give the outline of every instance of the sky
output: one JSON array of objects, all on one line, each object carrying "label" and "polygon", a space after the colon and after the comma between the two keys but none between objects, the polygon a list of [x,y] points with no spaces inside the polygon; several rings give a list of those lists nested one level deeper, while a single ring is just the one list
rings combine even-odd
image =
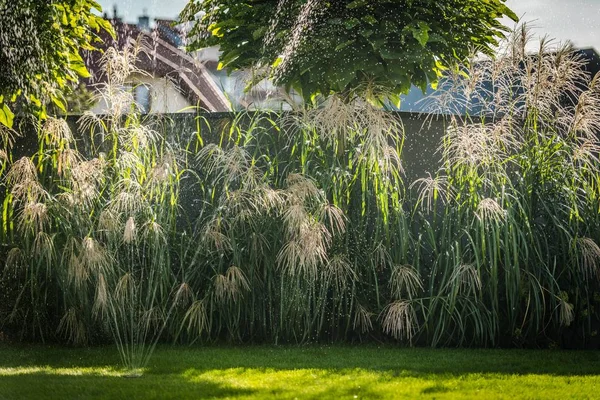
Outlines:
[{"label": "sky", "polygon": [[[600,51],[600,0],[508,0],[506,4],[523,20],[531,22],[538,36],[548,35],[558,41],[571,41],[578,47],[594,47]],[[113,4],[117,5],[119,16],[130,22],[137,21],[137,17],[146,10],[148,15],[152,18],[175,18],[185,5],[188,0],[98,0],[107,13],[112,16]]]}]

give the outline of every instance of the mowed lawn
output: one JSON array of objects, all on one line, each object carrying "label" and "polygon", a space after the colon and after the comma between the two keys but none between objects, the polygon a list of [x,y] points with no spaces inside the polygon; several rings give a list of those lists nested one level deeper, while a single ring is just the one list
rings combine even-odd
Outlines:
[{"label": "mowed lawn", "polygon": [[159,347],[141,378],[123,378],[115,347],[78,348],[0,345],[0,399],[265,399],[269,398],[286,399],[453,399],[458,398],[491,399],[497,398],[510,399],[600,399],[600,351],[455,350],[451,349],[407,349],[369,346],[249,347]]}]

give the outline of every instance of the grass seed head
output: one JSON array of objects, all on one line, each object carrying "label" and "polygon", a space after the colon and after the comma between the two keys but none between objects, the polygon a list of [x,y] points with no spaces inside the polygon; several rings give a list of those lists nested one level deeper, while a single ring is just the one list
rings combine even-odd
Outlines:
[{"label": "grass seed head", "polygon": [[47,139],[49,143],[58,148],[69,144],[73,142],[73,135],[70,128],[65,119],[61,118],[48,117],[44,123],[42,129],[43,134]]},{"label": "grass seed head", "polygon": [[368,310],[358,303],[356,303],[356,307],[355,314],[353,322],[353,329],[358,330],[363,334],[367,333],[373,329],[372,320],[374,313],[368,311]]},{"label": "grass seed head", "polygon": [[133,217],[129,217],[125,225],[125,226],[123,234],[123,239],[124,243],[129,244],[134,243],[136,240],[136,226],[135,221]]},{"label": "grass seed head", "polygon": [[58,333],[63,335],[72,343],[76,345],[82,345],[87,343],[88,335],[85,322],[80,318],[79,313],[75,308],[70,307],[61,319],[57,331]]},{"label": "grass seed head", "polygon": [[50,216],[46,204],[37,202],[27,202],[19,214],[19,223],[18,227],[21,232],[32,232],[34,235],[40,232],[43,232],[50,222]]},{"label": "grass seed head", "polygon": [[404,339],[411,341],[417,326],[417,316],[411,302],[402,300],[398,300],[386,306],[381,314],[383,331],[388,334],[399,340]]},{"label": "grass seed head", "polygon": [[582,274],[588,279],[593,277],[600,278],[600,248],[593,239],[586,237],[581,237],[573,240],[572,245],[577,252],[576,253],[580,268]]},{"label": "grass seed head", "polygon": [[409,188],[417,187],[418,197],[417,203],[420,205],[421,209],[427,212],[431,212],[434,208],[435,203],[439,200],[443,204],[447,204],[452,200],[454,193],[445,176],[437,176],[433,179],[430,174],[427,178],[422,178],[418,179],[411,184]]},{"label": "grass seed head", "polygon": [[480,221],[485,222],[494,222],[498,223],[503,222],[506,218],[506,212],[494,199],[486,198],[481,200],[477,208],[476,214]]},{"label": "grass seed head", "polygon": [[409,299],[413,299],[419,291],[423,290],[422,282],[419,273],[412,266],[406,265],[397,265],[393,267],[389,284],[392,296],[397,299],[401,299],[405,292]]}]

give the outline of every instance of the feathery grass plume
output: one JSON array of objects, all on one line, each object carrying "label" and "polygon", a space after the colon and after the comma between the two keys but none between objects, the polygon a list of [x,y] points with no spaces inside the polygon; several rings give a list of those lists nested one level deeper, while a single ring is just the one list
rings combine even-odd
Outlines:
[{"label": "feathery grass plume", "polygon": [[299,203],[293,203],[285,208],[283,215],[283,221],[288,233],[291,237],[298,235],[304,224],[310,223],[310,217],[307,212],[303,204]]},{"label": "feathery grass plume", "polygon": [[[321,137],[327,139],[335,146],[339,146],[339,141],[344,142],[346,137],[352,133],[359,133],[365,137],[369,143],[368,147],[375,149],[381,149],[389,143],[380,141],[391,132],[397,135],[402,132],[401,122],[392,115],[357,97],[346,103],[339,95],[331,95],[326,97],[320,107],[309,110],[299,122],[315,129]],[[366,92],[370,90],[365,86]]]},{"label": "feathery grass plume", "polygon": [[459,124],[453,116],[452,121],[449,127],[443,144],[440,149],[444,152],[445,159],[449,160],[453,165],[459,165],[464,164],[473,167],[485,166],[496,162],[500,159],[499,148],[490,142],[493,137],[489,134],[489,130],[485,125],[479,124]]},{"label": "feathery grass plume", "polygon": [[385,306],[379,317],[382,319],[382,327],[384,332],[391,335],[396,339],[405,339],[411,342],[418,323],[416,313],[410,301],[399,300]]},{"label": "feathery grass plume", "polygon": [[117,131],[118,136],[122,139],[122,145],[126,148],[133,149],[137,151],[142,150],[147,150],[148,147],[158,142],[162,138],[160,134],[146,125],[143,125],[139,123],[136,123],[126,127],[120,127]]},{"label": "feathery grass plume", "polygon": [[79,256],[79,260],[85,270],[95,274],[105,272],[110,267],[111,261],[111,255],[102,245],[93,238],[87,235],[82,241]]},{"label": "feathery grass plume", "polygon": [[244,181],[246,177],[245,174],[249,173],[250,171],[252,157],[247,151],[247,150],[240,146],[235,145],[224,152],[221,161],[221,170],[220,174],[225,183],[228,184],[233,182]]},{"label": "feathery grass plume", "polygon": [[580,137],[593,140],[597,139],[596,135],[600,128],[600,82],[600,76],[596,75],[590,85],[591,86],[588,90],[583,92],[579,97],[574,113],[567,113],[566,118],[566,124],[570,122],[568,132],[578,135]]},{"label": "feathery grass plume", "polygon": [[485,125],[489,139],[490,146],[493,148],[495,153],[503,157],[515,151],[519,150],[523,143],[521,130],[522,130],[511,115],[502,115],[499,119],[495,120],[494,123]]},{"label": "feathery grass plume", "polygon": [[291,173],[286,177],[286,184],[287,186],[285,190],[286,198],[290,204],[302,204],[311,199],[319,199],[322,197],[322,193],[318,188],[313,180],[301,174]]},{"label": "feathery grass plume", "polygon": [[126,306],[135,307],[134,303],[135,299],[133,297],[135,294],[136,284],[134,276],[131,272],[125,272],[118,280],[114,292],[114,298],[116,302],[117,311],[125,312],[121,308]]},{"label": "feathery grass plume", "polygon": [[106,166],[106,160],[102,158],[94,158],[90,160],[81,160],[78,162],[73,164],[70,172],[73,186],[75,190],[81,190],[80,187],[88,185],[101,185],[105,180],[104,170]]},{"label": "feathery grass plume", "polygon": [[72,210],[79,206],[78,201],[75,196],[74,193],[70,192],[61,192],[63,193],[58,193],[55,197],[58,203],[59,204],[63,206],[68,210]]},{"label": "feathery grass plume", "polygon": [[445,286],[445,290],[456,290],[460,293],[465,292],[473,292],[477,294],[480,294],[482,290],[482,282],[479,270],[478,270],[474,264],[469,264],[463,263],[458,265],[454,268],[450,277]]},{"label": "feathery grass plume", "polygon": [[476,215],[479,220],[483,222],[493,222],[500,223],[505,221],[507,212],[497,203],[497,201],[491,198],[486,198],[481,200],[478,206],[477,205]]},{"label": "feathery grass plume", "polygon": [[2,148],[7,150],[11,149],[14,143],[16,138],[20,136],[19,133],[11,129],[4,125],[0,125],[0,143]]},{"label": "feathery grass plume", "polygon": [[576,254],[581,273],[588,279],[593,277],[600,278],[600,248],[593,239],[586,237],[579,237],[572,240],[572,247]]},{"label": "feathery grass plume", "polygon": [[147,203],[146,199],[143,195],[143,190],[140,184],[135,179],[125,178],[118,181],[115,186],[115,194],[110,201],[109,204],[110,209],[117,214],[134,215],[143,210],[147,207]]},{"label": "feathery grass plume", "polygon": [[356,308],[353,323],[353,329],[358,330],[363,334],[367,333],[373,329],[372,320],[374,313],[370,312],[360,304],[357,301]]},{"label": "feathery grass plume", "polygon": [[580,167],[585,167],[592,171],[597,172],[599,168],[598,165],[600,165],[600,159],[598,155],[600,154],[600,144],[595,140],[584,139],[578,140],[573,150],[572,157],[574,164]]},{"label": "feathery grass plume", "polygon": [[585,71],[585,62],[582,56],[576,52],[570,43],[556,45],[551,41],[544,37],[540,41],[538,53],[524,58],[524,72],[522,76],[522,86],[526,89],[522,94],[528,107],[534,107],[539,114],[552,118],[554,110],[564,107],[561,102],[565,96],[578,96],[581,92],[581,84],[588,79],[588,75]]},{"label": "feathery grass plume", "polygon": [[224,302],[229,298],[229,294],[231,289],[229,286],[229,282],[224,274],[218,274],[213,277],[213,288],[216,299],[219,302]]},{"label": "feathery grass plume", "polygon": [[141,230],[142,237],[147,241],[153,246],[167,246],[167,239],[166,234],[164,230],[160,224],[153,218],[142,225]]},{"label": "feathery grass plume", "polygon": [[174,170],[173,165],[176,161],[174,155],[167,153],[152,169],[150,173],[150,178],[151,182],[156,184],[161,183],[168,181],[169,177],[173,176]]},{"label": "feathery grass plume", "polygon": [[174,304],[179,305],[185,306],[193,301],[194,296],[192,290],[190,286],[187,282],[182,282],[177,288],[174,295]]},{"label": "feathery grass plume", "polygon": [[136,103],[134,95],[132,91],[126,90],[121,86],[113,87],[114,83],[110,81],[109,82],[97,85],[99,89],[93,99],[93,101],[98,102],[103,101],[107,106],[107,114],[114,119],[117,117],[127,114],[133,110],[137,113],[139,105]]},{"label": "feathery grass plume", "polygon": [[209,321],[205,301],[203,300],[195,300],[190,306],[186,312],[181,322],[182,326],[186,326],[187,333],[197,335],[195,336],[200,336],[203,332],[208,331],[209,327]]},{"label": "feathery grass plume", "polygon": [[300,225],[298,231],[292,237],[283,247],[277,256],[277,262],[284,272],[291,277],[300,276],[310,279],[315,279],[318,275],[318,267],[324,265],[328,260],[327,251],[331,241],[331,235],[324,225],[318,222],[309,219]]},{"label": "feathery grass plume", "polygon": [[43,232],[50,222],[50,218],[46,204],[35,202],[27,202],[19,213],[18,216],[19,223],[17,227],[23,233],[27,232],[35,235],[40,232]]},{"label": "feathery grass plume", "polygon": [[52,263],[55,258],[55,252],[54,239],[55,235],[50,235],[40,230],[36,235],[33,245],[33,253],[35,257],[42,260],[46,260],[48,264]]},{"label": "feathery grass plume", "polygon": [[42,129],[42,133],[46,139],[46,142],[58,148],[69,144],[73,142],[74,138],[70,128],[65,119],[60,118],[48,117],[44,123]]},{"label": "feathery grass plume", "polygon": [[[108,113],[109,118],[113,120],[113,124],[117,122],[117,118],[126,113],[135,112],[139,112],[139,110],[131,90],[124,90],[125,84],[132,74],[145,76],[149,76],[148,72],[141,69],[136,66],[138,58],[140,52],[147,52],[147,46],[143,41],[142,34],[134,45],[127,45],[122,51],[114,47],[109,47],[104,53],[101,59],[100,64],[104,79],[103,83],[96,84],[96,92],[93,99],[94,102],[102,102],[107,105]],[[102,125],[88,115],[82,122],[89,126]],[[102,136],[106,129],[102,128]]]},{"label": "feathery grass plume", "polygon": [[[117,166],[119,170],[126,173],[127,179],[132,180],[143,175],[145,171],[145,166],[141,158],[139,153],[132,151],[121,151],[118,157],[117,162]],[[132,177],[127,176],[131,173]]]},{"label": "feathery grass plume", "polygon": [[346,230],[346,218],[342,210],[336,206],[332,204],[328,203],[324,203],[320,208],[318,218],[320,222],[327,224],[328,230],[334,235],[339,235],[343,234]]},{"label": "feathery grass plume", "polygon": [[76,345],[82,345],[87,343],[88,338],[87,329],[84,321],[80,318],[79,313],[75,308],[71,307],[66,312],[61,319],[57,329],[57,333],[65,336],[68,341]]},{"label": "feathery grass plume", "polygon": [[345,291],[351,283],[358,281],[358,276],[352,267],[345,255],[336,254],[332,257],[329,260],[322,270],[322,278],[328,287],[334,287],[338,293]]},{"label": "feathery grass plume", "polygon": [[105,238],[109,239],[115,236],[119,231],[120,233],[121,221],[120,214],[109,209],[105,207],[100,213],[98,220],[97,231],[102,234]]},{"label": "feathery grass plume", "polygon": [[74,285],[78,289],[83,289],[88,280],[90,275],[90,271],[85,268],[85,264],[81,262],[79,256],[73,253],[68,259],[67,271],[70,284]]},{"label": "feathery grass plume", "polygon": [[220,162],[224,156],[224,150],[218,145],[214,143],[210,143],[201,148],[198,152],[195,157],[196,162],[198,167],[202,170],[208,175],[212,174],[219,170],[220,166]]},{"label": "feathery grass plume", "polygon": [[224,150],[218,146],[213,144],[206,145],[197,155],[196,159],[200,167],[205,170],[207,174],[216,173],[218,178],[223,180],[226,185],[238,182],[243,182],[246,174],[250,171],[252,157],[242,146],[234,145],[228,149]]},{"label": "feathery grass plume", "polygon": [[221,216],[213,216],[204,226],[201,236],[202,242],[210,249],[219,252],[230,251],[232,248],[231,242],[228,236],[223,233],[226,229],[226,222]]},{"label": "feathery grass plume", "polygon": [[389,175],[396,173],[399,175],[405,175],[405,171],[402,163],[400,154],[398,150],[394,147],[389,144],[381,149],[381,153],[380,157],[378,161],[379,167],[384,173]]},{"label": "feathery grass plume", "polygon": [[393,261],[389,251],[383,241],[379,241],[374,248],[371,257],[374,263],[380,270],[384,270],[388,266],[392,265]]},{"label": "feathery grass plume", "polygon": [[145,43],[143,43],[143,37],[140,36],[134,45],[129,45],[121,51],[115,47],[109,47],[104,53],[100,61],[100,65],[101,69],[109,80],[111,84],[118,85],[124,85],[127,79],[133,74],[149,75],[148,73],[136,66],[140,52],[145,51]]},{"label": "feathery grass plume", "polygon": [[284,195],[281,191],[273,189],[267,185],[260,186],[260,195],[262,199],[261,203],[265,208],[267,212],[274,210],[278,210],[284,203]]},{"label": "feathery grass plume", "polygon": [[558,299],[560,304],[558,305],[559,311],[559,321],[562,326],[570,326],[573,321],[574,321],[575,317],[573,309],[574,309],[573,305],[568,302],[568,294],[562,290]]},{"label": "feathery grass plume", "polygon": [[444,176],[437,176],[433,179],[430,174],[428,177],[418,179],[409,186],[410,189],[417,187],[418,195],[417,205],[426,212],[431,212],[434,208],[436,201],[440,201],[444,204],[448,204],[453,199],[454,195],[453,188],[448,183],[448,178]]},{"label": "feathery grass plume", "polygon": [[37,180],[31,181],[24,180],[15,184],[10,187],[10,193],[14,198],[15,203],[39,203],[44,200],[46,200],[50,197],[48,193],[44,188]]},{"label": "feathery grass plume", "polygon": [[399,153],[395,146],[390,145],[390,141],[395,144],[403,137],[404,133],[403,127],[400,120],[397,120],[388,113],[379,110],[367,113],[362,123],[366,126],[357,132],[360,134],[363,132],[364,137],[360,147],[356,152],[354,158],[358,164],[363,164],[372,169],[376,166],[381,169],[382,174],[387,176],[400,175],[404,173]]},{"label": "feathery grass plume", "polygon": [[22,157],[11,166],[5,178],[8,185],[10,194],[14,197],[15,202],[20,203],[38,203],[45,199],[49,198],[49,195],[38,180],[37,170],[32,161],[29,157]]},{"label": "feathery grass plume", "polygon": [[7,279],[9,274],[12,273],[16,277],[26,266],[25,257],[22,250],[17,247],[12,247],[8,252],[6,256],[2,277],[2,279]]},{"label": "feathery grass plume", "polygon": [[339,96],[333,95],[326,98],[321,107],[309,110],[303,118],[310,126],[314,127],[320,135],[331,140],[336,139],[340,135],[346,135],[348,130],[352,128],[360,116],[356,109],[357,102],[345,103]]},{"label": "feathery grass plume", "polygon": [[403,293],[406,293],[409,300],[415,298],[419,291],[424,289],[422,283],[419,272],[409,265],[395,265],[392,269],[389,285],[391,292],[392,298],[400,299],[403,297]]},{"label": "feathery grass plume", "polygon": [[262,209],[262,198],[259,193],[253,190],[237,189],[226,193],[223,201],[223,205],[228,215],[232,216],[237,221],[244,221],[249,219],[253,216],[258,214]]},{"label": "feathery grass plume", "polygon": [[224,275],[220,274],[216,275],[213,282],[215,296],[218,301],[237,302],[243,296],[243,292],[251,290],[246,277],[241,269],[235,266],[230,266],[227,270]]},{"label": "feathery grass plume", "polygon": [[127,244],[130,244],[136,241],[137,237],[136,236],[136,228],[135,221],[133,217],[129,217],[125,225],[125,226],[123,234],[123,242]]},{"label": "feathery grass plume", "polygon": [[97,317],[106,313],[109,299],[108,298],[109,294],[108,287],[104,273],[98,273],[96,280],[96,285],[95,289],[94,300],[92,310],[92,316]]},{"label": "feathery grass plume", "polygon": [[37,170],[30,157],[23,157],[13,163],[13,164],[6,175],[6,181],[11,187],[20,183],[29,183],[38,182]]},{"label": "feathery grass plume", "polygon": [[104,142],[106,134],[108,129],[106,124],[100,116],[90,110],[86,110],[77,121],[77,124],[81,132],[89,132],[91,137],[92,141],[97,135],[100,136],[100,142]]},{"label": "feathery grass plume", "polygon": [[467,101],[461,94],[461,89],[465,83],[465,73],[460,66],[456,65],[445,71],[443,78],[440,80],[438,88],[433,94],[421,100],[423,102],[424,108],[432,117],[438,115],[446,113],[453,115],[462,115],[467,107]]},{"label": "feathery grass plume", "polygon": [[68,172],[72,172],[72,170],[77,164],[81,162],[82,157],[80,153],[76,150],[69,148],[65,148],[57,151],[57,171],[58,175],[62,177]]}]

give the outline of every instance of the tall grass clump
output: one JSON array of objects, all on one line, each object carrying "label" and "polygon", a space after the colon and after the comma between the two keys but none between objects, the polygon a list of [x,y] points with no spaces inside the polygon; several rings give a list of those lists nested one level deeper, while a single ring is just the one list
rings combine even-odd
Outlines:
[{"label": "tall grass clump", "polygon": [[421,265],[427,266],[426,296],[419,300],[420,330],[426,342],[435,345],[557,343],[566,331],[585,344],[597,333],[598,275],[598,183],[599,173],[597,132],[600,110],[598,77],[587,76],[581,55],[568,45],[555,45],[543,37],[536,53],[528,53],[531,34],[525,25],[505,41],[496,58],[474,57],[469,64],[448,72],[441,91],[435,95],[436,111],[451,113],[446,134],[440,148],[442,166],[435,176],[414,182],[416,197],[414,219],[424,223]]},{"label": "tall grass clump", "polygon": [[151,123],[143,120],[130,92],[124,89],[125,78],[135,71],[134,62],[138,49],[130,48],[120,52],[111,48],[103,56],[104,79],[97,91],[109,111],[101,116],[88,112],[79,121],[80,129],[90,136],[76,139],[65,119],[48,118],[39,128],[39,150],[32,156],[25,156],[9,164],[5,179],[7,190],[4,212],[13,215],[14,230],[4,228],[12,238],[3,278],[19,289],[7,322],[20,324],[21,334],[31,338],[61,337],[71,343],[79,345],[101,340],[106,334],[114,339],[126,368],[135,372],[145,365],[168,320],[178,295],[176,291],[178,277],[171,267],[171,248],[176,224],[179,189],[178,149],[170,145]]},{"label": "tall grass clump", "polygon": [[[234,342],[391,341],[409,345],[454,346],[508,346],[591,345],[599,327],[600,280],[599,161],[600,82],[587,74],[581,57],[572,48],[541,40],[538,52],[527,53],[531,34],[523,27],[505,41],[494,58],[478,55],[447,72],[431,104],[445,116],[445,134],[438,148],[439,169],[409,184],[402,162],[405,129],[398,117],[371,103],[368,84],[359,96],[331,96],[319,99],[315,106],[289,113],[242,113],[197,118],[196,132],[169,131],[165,121],[140,116],[130,91],[124,90],[126,79],[134,70],[135,48],[124,52],[109,49],[102,60],[107,78],[98,86],[98,98],[109,110],[107,115],[84,114],[78,123],[83,136],[76,138],[65,121],[52,118],[39,127],[38,150],[33,156],[14,160],[10,151],[0,152],[2,190],[6,190],[2,218],[3,236],[6,247],[2,284],[11,303],[4,322],[27,338],[58,339],[78,344],[114,339],[127,369],[138,374],[159,340],[181,343]],[[0,130],[0,140],[12,145],[15,133]]]},{"label": "tall grass clump", "polygon": [[402,204],[404,195],[400,155],[403,139],[402,127],[397,119],[360,100],[347,104],[337,97],[330,97],[320,108],[286,115],[270,114],[239,114],[221,129],[209,133],[188,147],[199,149],[193,167],[201,208],[192,235],[192,248],[184,252],[187,279],[195,296],[179,327],[178,339],[185,340],[228,338],[232,340],[270,340],[276,342],[302,342],[316,340],[337,340],[368,335],[389,291],[385,276],[397,265],[407,265],[408,237],[409,230]]}]

